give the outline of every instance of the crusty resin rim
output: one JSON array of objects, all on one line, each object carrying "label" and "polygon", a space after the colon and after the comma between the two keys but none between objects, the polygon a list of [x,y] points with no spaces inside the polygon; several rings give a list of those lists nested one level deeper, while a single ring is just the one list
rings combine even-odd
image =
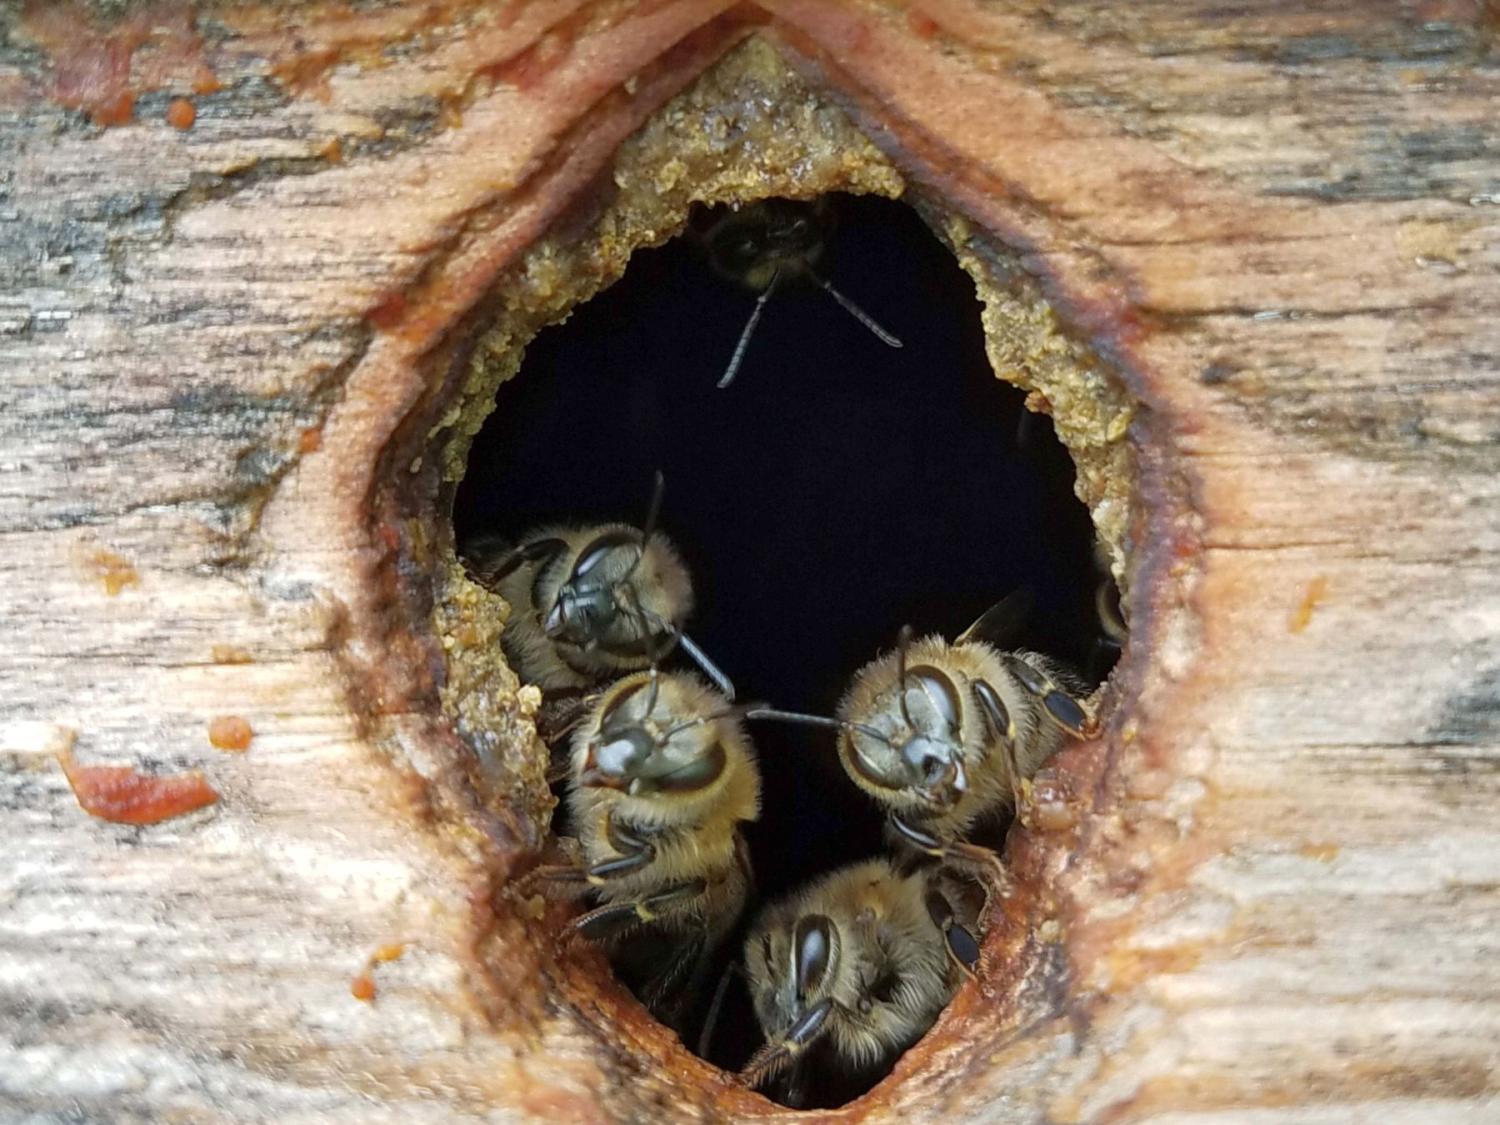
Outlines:
[{"label": "crusty resin rim", "polygon": [[[1122,800],[1113,766],[1123,751],[1151,755],[1148,687],[1153,666],[1190,637],[1194,542],[1190,479],[1171,444],[1164,403],[1128,360],[1135,325],[1122,289],[1098,261],[1058,263],[1035,250],[1038,215],[984,176],[950,159],[941,139],[886,119],[836,67],[749,32],[691,36],[619,94],[605,125],[582,124],[526,198],[501,217],[477,216],[454,237],[447,259],[375,312],[379,333],[351,382],[380,387],[368,408],[380,414],[363,457],[348,455],[336,470],[364,583],[351,596],[341,652],[355,706],[403,776],[419,776],[430,823],[473,859],[471,991],[482,1006],[510,1032],[562,1007],[623,1073],[648,1069],[669,1087],[674,1112],[712,1116],[782,1112],[692,1055],[612,980],[601,957],[585,948],[559,953],[554,940],[561,909],[506,894],[508,877],[531,866],[546,842],[552,802],[545,779],[546,755],[530,724],[540,697],[506,668],[496,640],[508,607],[462,578],[447,514],[472,439],[533,334],[620,276],[632,250],[661,242],[682,230],[691,202],[815,195],[834,190],[897,196],[916,206],[973,278],[982,299],[990,359],[998,376],[1028,391],[1030,406],[1049,412],[1078,469],[1078,485],[1122,588],[1133,639],[1097,703],[1105,724],[1100,741],[1070,747],[1037,779],[1034,804],[1006,847],[1018,889],[996,912],[985,940],[986,976],[963,987],[932,1033],[902,1058],[891,1078],[833,1116],[851,1120],[899,1104],[954,1105],[971,1071],[1013,1073],[1018,1086],[1049,1066],[1053,1035],[1036,1034],[1055,1021],[1086,1025],[1091,1007],[1079,959],[1099,955],[1097,926],[1091,943],[1071,940],[1083,914],[1069,887],[1111,878],[1105,814]],[[649,1112],[625,1090],[617,1114]],[[515,244],[518,228],[527,236],[520,255],[491,248]]]}]

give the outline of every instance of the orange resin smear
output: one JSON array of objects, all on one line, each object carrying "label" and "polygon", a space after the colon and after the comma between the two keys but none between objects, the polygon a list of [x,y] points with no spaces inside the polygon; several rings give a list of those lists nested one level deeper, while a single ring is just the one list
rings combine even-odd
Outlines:
[{"label": "orange resin smear", "polygon": [[177,98],[170,103],[166,112],[166,118],[169,124],[179,130],[187,130],[191,128],[196,118],[196,108],[192,102],[183,98]]},{"label": "orange resin smear", "polygon": [[355,999],[368,1003],[374,1000],[377,992],[373,975],[375,965],[396,960],[404,954],[406,947],[405,943],[394,943],[379,947],[372,953],[361,972],[355,976],[350,985],[350,993]]},{"label": "orange resin smear", "polygon": [[91,815],[111,822],[139,825],[148,825],[189,813],[217,802],[220,795],[207,783],[200,771],[164,777],[147,776],[128,766],[79,766],[69,752],[60,752],[57,757],[80,806]]},{"label": "orange resin smear", "polygon": [[210,743],[217,749],[228,751],[241,752],[247,750],[253,737],[253,730],[249,722],[240,716],[232,715],[221,715],[212,719],[208,726],[208,735]]}]

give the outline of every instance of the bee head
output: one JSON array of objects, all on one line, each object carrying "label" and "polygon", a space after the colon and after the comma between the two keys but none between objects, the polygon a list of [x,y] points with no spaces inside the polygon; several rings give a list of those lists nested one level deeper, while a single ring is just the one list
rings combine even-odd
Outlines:
[{"label": "bee head", "polygon": [[654,670],[628,677],[613,686],[599,705],[594,722],[589,724],[578,781],[583,786],[616,790],[629,796],[649,799],[664,793],[684,797],[706,795],[725,773],[728,759],[718,723],[732,719],[734,709],[692,677],[660,674]]},{"label": "bee head", "polygon": [[742,1079],[755,1085],[786,1067],[822,1037],[839,1004],[834,995],[841,965],[842,937],[839,928],[827,914],[810,912],[792,918],[785,914],[773,918],[747,940],[746,959],[751,975],[757,1016],[767,1035],[767,1042],[741,1072]]},{"label": "bee head", "polygon": [[615,667],[638,668],[654,663],[653,654],[671,646],[679,625],[691,610],[692,592],[687,570],[666,538],[655,533],[665,484],[658,470],[645,523],[639,531],[623,524],[603,527],[577,551],[570,571],[560,584],[540,623],[551,640],[569,645],[588,655],[601,654]]},{"label": "bee head", "polygon": [[712,227],[706,237],[711,259],[721,272],[757,290],[766,288],[777,273],[791,273],[813,264],[822,253],[827,227],[823,207],[819,203],[780,199],[765,199],[728,214]]},{"label": "bee head", "polygon": [[876,696],[871,714],[848,728],[845,743],[848,749],[845,761],[857,779],[878,790],[894,790],[908,793],[933,809],[946,809],[957,803],[968,788],[962,730],[961,694],[952,677],[935,663],[907,667],[910,630],[902,630],[894,682]]},{"label": "bee head", "polygon": [[688,579],[670,546],[663,538],[645,539],[633,528],[608,528],[583,547],[542,621],[547,637],[586,651],[602,650],[612,656],[630,659],[638,665],[645,663],[652,645],[668,647],[672,630],[686,610],[686,598],[674,597],[670,588],[688,589]]}]

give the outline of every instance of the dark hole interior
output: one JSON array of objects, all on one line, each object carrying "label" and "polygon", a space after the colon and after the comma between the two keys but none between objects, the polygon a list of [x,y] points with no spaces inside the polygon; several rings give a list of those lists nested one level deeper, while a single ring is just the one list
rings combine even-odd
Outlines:
[{"label": "dark hole interior", "polygon": [[[688,631],[735,681],[740,698],[829,715],[855,669],[894,645],[901,624],[952,638],[1001,596],[1026,586],[1035,602],[1017,643],[1057,656],[1094,681],[1107,671],[1094,604],[1093,532],[1084,507],[1073,495],[1074,467],[1045,417],[1024,411],[1021,393],[995,378],[987,362],[974,284],[911,208],[880,198],[840,196],[821,272],[905,344],[889,349],[816,287],[782,288],[773,296],[732,387],[716,389],[755,298],[710,270],[692,237],[635,254],[623,279],[531,343],[520,375],[500,388],[496,409],[476,441],[452,512],[458,546],[480,534],[516,535],[555,519],[642,521],[657,468],[666,475],[661,527],[680,547],[694,576],[699,605]],[[748,832],[760,898],[776,898],[816,874],[882,850],[881,816],[842,774],[830,732],[762,723],[752,726],[765,787],[761,818]],[[733,987],[710,1057],[727,1067],[741,1064],[760,1039],[741,987]],[[843,1099],[850,1090],[811,1094],[811,1104]]]}]

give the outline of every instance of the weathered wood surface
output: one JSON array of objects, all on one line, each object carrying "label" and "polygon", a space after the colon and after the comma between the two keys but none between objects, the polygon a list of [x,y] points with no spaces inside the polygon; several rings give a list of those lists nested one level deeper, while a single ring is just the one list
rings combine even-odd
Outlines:
[{"label": "weathered wood surface", "polygon": [[[850,1119],[1200,1122],[1489,1121],[1500,1119],[1500,246],[1500,83],[1493,9],[1469,0],[1360,4],[818,2],[597,4],[542,0],[497,6],[305,7],[293,25],[257,8],[156,9],[146,23],[109,31],[68,8],[4,6],[0,69],[0,772],[0,1109],[7,1117],[633,1120],[769,1112],[647,1027],[601,1031],[584,985],[549,1003],[538,985],[567,974],[512,922],[483,923],[491,857],[528,826],[455,832],[454,783],[423,750],[431,718],[347,689],[381,609],[370,584],[383,555],[360,511],[389,431],[422,389],[399,376],[441,337],[390,300],[450,315],[546,224],[548,195],[597,171],[634,125],[752,27],[852,112],[918,184],[929,182],[1020,251],[1072,331],[1094,342],[1145,406],[1137,437],[1158,443],[1156,522],[1137,527],[1136,636],[1107,743],[1076,755],[1096,806],[1049,861],[1062,936],[1059,1014],[1009,1041],[964,1042],[988,1000],[967,990],[941,1028]],[[49,752],[72,729],[80,762],[205,769],[223,798],[213,809],[148,829],[108,825],[81,812]],[[247,716],[257,735],[243,756],[212,749],[206,724],[221,713]],[[353,1000],[349,982],[376,948],[410,941],[402,959],[376,967],[376,1003]],[[119,58],[135,93],[132,122],[101,129],[87,118],[119,112]],[[197,104],[191,129],[166,123],[177,95]]]}]

